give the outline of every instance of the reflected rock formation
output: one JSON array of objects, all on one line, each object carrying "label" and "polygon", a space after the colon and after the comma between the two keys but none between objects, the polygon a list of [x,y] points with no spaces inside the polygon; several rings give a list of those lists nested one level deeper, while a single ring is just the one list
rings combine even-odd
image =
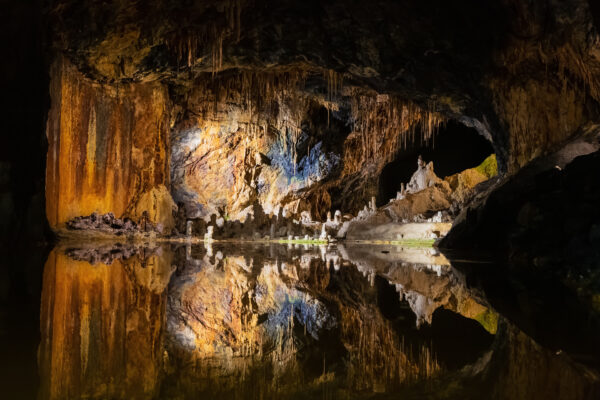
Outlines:
[{"label": "reflected rock formation", "polygon": [[338,258],[329,253],[322,254],[318,248],[289,250],[282,246],[273,246],[223,256],[219,250],[213,257],[203,254],[184,267],[169,287],[168,350],[174,361],[171,379],[179,381],[174,386],[190,395],[197,392],[215,395],[219,392],[232,396],[253,393],[257,398],[315,390],[366,390],[385,391],[410,380],[431,377],[441,370],[430,347],[425,345],[410,348],[393,324],[382,316],[376,303],[377,291],[358,269],[349,264],[336,271],[333,265]]},{"label": "reflected rock formation", "polygon": [[145,259],[137,256],[124,260],[116,259],[110,265],[99,263],[93,265],[86,261],[78,261],[66,255],[63,249],[55,249],[49,256],[44,273],[41,312],[41,342],[38,355],[41,378],[40,399],[114,398],[123,399],[137,399],[152,398],[158,393],[163,362],[164,323],[166,300],[166,289],[171,273],[171,257],[166,251]]},{"label": "reflected rock formation", "polygon": [[544,348],[492,308],[480,290],[466,286],[466,278],[435,250],[361,244],[317,246],[302,245],[206,243],[202,246],[167,245],[163,247],[119,244],[101,247],[63,246],[52,251],[45,268],[39,360],[42,379],[41,399],[151,399],[233,398],[238,399],[301,398],[369,398],[378,393],[433,398],[470,398],[523,399],[538,398],[591,399],[599,393],[597,371],[572,360],[568,354]]}]

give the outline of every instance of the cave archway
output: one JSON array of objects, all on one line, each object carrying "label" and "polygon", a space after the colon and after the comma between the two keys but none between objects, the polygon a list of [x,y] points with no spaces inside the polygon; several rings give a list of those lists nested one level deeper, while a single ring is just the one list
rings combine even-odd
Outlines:
[{"label": "cave archway", "polygon": [[478,133],[476,129],[468,127],[456,121],[452,120],[442,126],[431,143],[415,143],[409,144],[408,148],[399,151],[395,159],[384,167],[380,176],[378,184],[377,207],[386,204],[391,198],[395,198],[397,193],[400,189],[401,183],[407,183],[416,169],[418,156],[421,155],[426,162],[433,161],[435,172],[441,179],[478,165],[494,152],[493,148],[490,142]]}]

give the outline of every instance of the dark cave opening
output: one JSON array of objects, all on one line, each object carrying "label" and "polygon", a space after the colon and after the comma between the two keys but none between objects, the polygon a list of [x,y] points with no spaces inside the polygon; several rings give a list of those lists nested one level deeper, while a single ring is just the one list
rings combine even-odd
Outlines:
[{"label": "dark cave opening", "polygon": [[384,167],[380,176],[378,194],[376,201],[378,206],[386,204],[391,198],[395,198],[397,193],[400,189],[401,183],[407,183],[417,168],[417,159],[420,154],[425,162],[433,161],[435,174],[442,179],[466,169],[476,167],[490,155],[494,153],[491,143],[481,135],[473,128],[468,127],[456,121],[448,121],[440,130],[432,142],[426,143],[419,142],[410,144],[408,148],[400,151],[395,159]]}]

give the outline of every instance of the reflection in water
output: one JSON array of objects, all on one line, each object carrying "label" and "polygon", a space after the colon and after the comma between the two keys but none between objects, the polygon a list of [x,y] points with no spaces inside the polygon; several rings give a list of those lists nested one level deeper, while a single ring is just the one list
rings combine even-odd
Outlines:
[{"label": "reflection in water", "polygon": [[267,398],[361,398],[384,393],[447,398],[546,398],[560,392],[563,398],[584,398],[596,394],[598,378],[592,370],[570,361],[569,357],[542,348],[487,305],[484,297],[466,286],[464,278],[435,250],[366,245],[338,246],[278,245],[243,245],[238,243],[191,246],[64,246],[52,251],[44,271],[39,359],[42,382],[40,399],[107,398],[126,399]]},{"label": "reflection in water", "polygon": [[124,261],[116,260],[110,265],[100,263],[93,265],[87,262],[74,260],[56,248],[49,256],[44,272],[41,313],[41,342],[39,352],[41,381],[40,398],[45,399],[97,398],[120,398],[125,399],[148,398],[157,393],[162,366],[166,296],[166,289],[171,272],[171,254],[166,252],[147,259],[142,263],[136,256]]}]

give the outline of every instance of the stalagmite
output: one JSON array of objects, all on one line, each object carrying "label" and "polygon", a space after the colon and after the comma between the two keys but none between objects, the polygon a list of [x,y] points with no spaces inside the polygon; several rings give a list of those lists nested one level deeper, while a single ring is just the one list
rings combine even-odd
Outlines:
[{"label": "stalagmite", "polygon": [[207,227],[207,231],[204,236],[204,241],[209,242],[213,240],[213,238],[214,226],[210,225]]},{"label": "stalagmite", "polygon": [[356,218],[360,220],[361,219],[366,219],[371,213],[371,212],[366,204],[363,209],[359,211],[359,212]]},{"label": "stalagmite", "polygon": [[[212,239],[212,229],[209,229],[205,235],[204,246],[206,251],[206,255],[207,257],[211,257],[213,256]],[[208,240],[206,237],[209,233],[210,231],[210,237]],[[212,226],[209,226],[209,228],[212,228]]]},{"label": "stalagmite", "polygon": [[342,215],[340,210],[336,210],[334,216],[334,224],[338,225],[339,224],[342,222]]},{"label": "stalagmite", "polygon": [[408,193],[415,193],[427,188],[441,181],[441,179],[436,176],[434,172],[433,165],[433,161],[426,164],[419,155],[417,162],[418,169],[412,176],[407,186],[406,191]]},{"label": "stalagmite", "polygon": [[319,239],[321,240],[325,240],[327,239],[326,224],[322,224],[321,234],[320,235]]},{"label": "stalagmite", "polygon": [[192,236],[193,226],[193,221],[189,220],[186,223],[186,235],[188,238]]}]

